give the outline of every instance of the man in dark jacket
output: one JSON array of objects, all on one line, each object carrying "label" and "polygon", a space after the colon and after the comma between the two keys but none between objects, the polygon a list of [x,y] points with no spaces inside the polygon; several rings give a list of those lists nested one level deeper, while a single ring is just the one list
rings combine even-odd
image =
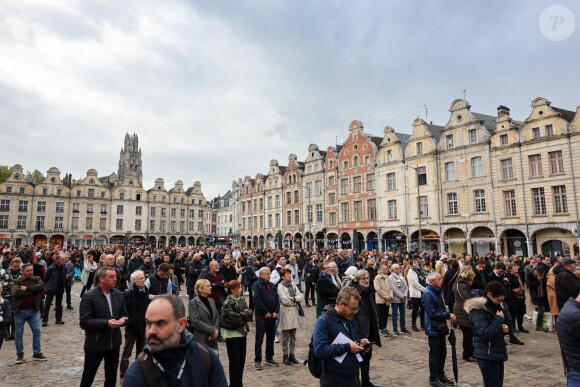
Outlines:
[{"label": "man in dark jacket", "polygon": [[440,387],[446,385],[456,385],[445,374],[444,368],[447,350],[445,337],[447,333],[436,330],[437,321],[449,320],[453,323],[457,317],[453,314],[446,311],[441,289],[443,281],[439,272],[431,272],[427,277],[427,289],[422,296],[422,303],[424,311],[425,332],[428,337],[429,343],[429,369],[430,373],[429,380],[430,386]]},{"label": "man in dark jacket", "polygon": [[80,327],[86,332],[84,348],[85,354],[83,371],[80,386],[85,387],[91,386],[97,371],[104,358],[105,364],[105,387],[116,387],[116,375],[119,362],[120,347],[122,340],[121,328],[128,319],[123,293],[115,288],[117,281],[115,269],[109,266],[105,266],[97,271],[98,286],[87,292],[81,300],[80,307]]},{"label": "man in dark jacket", "polygon": [[46,296],[44,314],[42,325],[45,328],[48,324],[49,315],[52,304],[52,300],[56,298],[55,302],[56,312],[56,324],[63,325],[62,316],[62,304],[66,283],[66,270],[65,263],[67,258],[64,254],[60,254],[56,259],[53,265],[48,268],[45,274],[44,280],[46,284],[45,294]]},{"label": "man in dark jacket", "polygon": [[472,285],[473,289],[479,289],[483,291],[488,281],[487,277],[491,271],[488,269],[488,265],[487,260],[482,258],[477,261],[474,269],[475,275]]},{"label": "man in dark jacket", "polygon": [[45,288],[45,284],[37,276],[33,276],[33,266],[29,264],[22,265],[22,276],[12,281],[11,288],[12,299],[11,302],[11,307],[15,324],[15,343],[17,354],[16,364],[23,363],[24,351],[22,338],[23,334],[24,324],[27,321],[33,333],[33,359],[38,360],[47,360],[41,352],[41,334],[40,323],[38,317],[38,313],[40,306],[42,292]]},{"label": "man in dark jacket", "polygon": [[146,327],[145,318],[145,314],[150,301],[149,295],[145,286],[145,277],[142,271],[138,270],[131,274],[131,281],[133,284],[133,288],[125,291],[124,295],[128,318],[125,324],[125,342],[120,364],[120,377],[123,377],[129,365],[129,361],[133,348],[136,343],[136,358],[145,346],[145,331]]},{"label": "man in dark jacket", "polygon": [[542,327],[543,316],[544,312],[550,311],[549,304],[547,299],[546,278],[546,273],[544,268],[539,266],[531,272],[528,277],[528,287],[532,304],[536,305],[537,311],[536,330],[541,331],[546,331],[546,329]]},{"label": "man in dark jacket", "polygon": [[314,276],[316,271],[316,267],[313,261],[313,257],[309,255],[306,259],[307,262],[303,269],[304,273],[305,287],[305,305],[310,308],[309,299],[309,295],[313,305],[316,305],[316,300],[315,296],[316,284],[314,280]]},{"label": "man in dark jacket", "polygon": [[71,292],[73,284],[75,272],[75,266],[73,262],[67,257],[65,259],[66,279],[65,283],[66,299],[67,309],[72,310],[73,308],[71,302]]},{"label": "man in dark jacket", "polygon": [[218,310],[218,313],[221,313],[221,309],[224,302],[226,298],[224,287],[225,285],[225,281],[219,271],[219,265],[217,261],[211,261],[208,267],[202,271],[198,279],[207,279],[210,283],[212,288],[211,297],[214,301]]},{"label": "man in dark jacket", "polygon": [[[369,341],[374,342],[380,347],[381,343],[377,322],[375,296],[375,291],[370,289],[370,276],[368,270],[358,270],[355,274],[350,286],[356,289],[360,295],[359,310],[353,318],[356,328],[357,334],[361,337],[368,338]],[[374,383],[371,383],[369,374],[370,368],[370,361],[372,357],[372,347],[361,355],[363,359],[360,366],[361,380],[361,387],[374,387]]]},{"label": "man in dark jacket", "polygon": [[226,255],[222,260],[222,264],[219,270],[222,277],[225,281],[227,283],[228,283],[232,280],[237,279],[237,275],[235,265],[232,263],[230,255]]},{"label": "man in dark jacket", "polygon": [[[558,318],[557,334],[562,354],[565,375],[569,381],[569,386],[578,385],[580,382],[580,353],[577,348],[580,348],[580,294],[573,298],[571,296],[561,309]],[[574,385],[572,381],[577,382]]]},{"label": "man in dark jacket", "polygon": [[555,281],[555,286],[558,308],[561,310],[570,297],[575,298],[578,294],[580,290],[580,281],[573,271],[574,271],[575,261],[570,258],[563,258],[560,265],[554,268],[553,272],[556,276]]},{"label": "man in dark jacket", "polygon": [[204,268],[204,266],[201,262],[201,253],[196,253],[188,264],[186,270],[187,291],[190,300],[194,298],[195,294],[194,290],[195,284]]},{"label": "man in dark jacket", "polygon": [[270,281],[270,268],[264,267],[259,270],[259,275],[260,279],[253,284],[253,298],[256,320],[255,351],[255,367],[258,371],[262,369],[262,345],[265,333],[266,337],[266,357],[265,364],[272,366],[277,366],[280,364],[273,359],[274,353],[274,342],[276,326],[276,322],[280,309],[280,303],[276,287]]},{"label": "man in dark jacket", "polygon": [[445,302],[448,307],[452,314],[455,301],[455,295],[454,297],[453,287],[458,277],[459,269],[459,262],[455,259],[451,259],[448,264],[449,269],[445,273],[443,280],[444,298]]},{"label": "man in dark jacket", "polygon": [[162,263],[158,268],[157,273],[153,275],[146,279],[145,284],[148,294],[153,295],[168,294],[172,294],[171,282],[169,279],[169,273],[171,268],[170,264],[166,263]]},{"label": "man in dark jacket", "polygon": [[332,263],[324,263],[316,285],[319,293],[321,303],[323,308],[327,305],[335,304],[336,298],[340,290],[340,284],[335,282],[333,274],[337,270],[336,263],[330,262]]},{"label": "man in dark jacket", "polygon": [[[510,295],[512,292],[509,279],[506,273],[506,265],[502,262],[496,262],[494,269],[488,276],[488,282],[497,282],[503,285],[505,289],[505,294]],[[512,316],[508,308],[509,304],[505,304],[506,307],[502,310],[505,315],[505,320],[509,328],[509,339],[510,343],[519,345],[523,345],[525,343],[519,339],[515,336],[514,327],[513,323],[516,316]]]}]

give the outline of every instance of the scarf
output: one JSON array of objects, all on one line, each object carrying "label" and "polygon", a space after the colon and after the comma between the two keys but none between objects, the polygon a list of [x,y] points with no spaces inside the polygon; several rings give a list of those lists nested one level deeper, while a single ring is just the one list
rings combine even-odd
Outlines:
[{"label": "scarf", "polygon": [[296,293],[292,282],[290,282],[282,281],[282,285],[286,287],[288,290],[290,298],[291,297],[296,297]]},{"label": "scarf", "polygon": [[416,273],[419,278],[418,278],[420,282],[426,282],[426,275],[427,275],[423,270],[419,269],[415,268],[417,267],[412,267],[412,270]]},{"label": "scarf", "polygon": [[391,277],[395,277],[394,278],[398,289],[405,281],[405,279],[402,275],[393,273],[392,272]]}]

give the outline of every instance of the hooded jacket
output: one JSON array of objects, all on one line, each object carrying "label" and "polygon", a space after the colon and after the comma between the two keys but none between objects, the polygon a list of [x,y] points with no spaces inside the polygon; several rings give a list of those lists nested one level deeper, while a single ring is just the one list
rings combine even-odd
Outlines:
[{"label": "hooded jacket", "polygon": [[479,297],[470,299],[465,302],[465,310],[469,315],[469,319],[472,325],[475,342],[475,358],[490,361],[505,361],[508,359],[502,326],[504,323],[504,319],[495,313],[502,308],[500,305],[495,306],[492,301],[485,297]]},{"label": "hooded jacket", "polygon": [[579,294],[580,288],[580,281],[576,275],[562,265],[558,265],[553,271],[556,276],[555,282],[555,286],[558,308],[561,310],[570,297],[574,298]]}]

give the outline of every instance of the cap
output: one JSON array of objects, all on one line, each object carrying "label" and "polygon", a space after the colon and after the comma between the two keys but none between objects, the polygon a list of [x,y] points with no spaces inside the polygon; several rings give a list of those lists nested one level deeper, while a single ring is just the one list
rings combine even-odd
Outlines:
[{"label": "cap", "polygon": [[446,254],[442,254],[440,257],[441,260],[448,259],[448,255]]}]

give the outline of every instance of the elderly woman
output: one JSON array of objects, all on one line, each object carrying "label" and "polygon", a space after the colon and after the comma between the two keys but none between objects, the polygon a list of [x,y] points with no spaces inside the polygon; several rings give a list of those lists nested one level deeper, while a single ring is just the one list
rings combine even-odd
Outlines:
[{"label": "elderly woman", "polygon": [[399,332],[397,328],[397,324],[400,316],[400,326],[401,332],[408,334],[412,333],[406,329],[405,322],[405,313],[406,297],[408,289],[406,280],[401,273],[401,268],[398,263],[391,266],[391,272],[390,279],[393,292],[392,309],[392,315],[393,333],[398,336]]},{"label": "elderly woman", "polygon": [[210,281],[205,279],[201,279],[196,282],[194,289],[197,296],[189,302],[189,321],[193,329],[193,341],[204,344],[213,349],[218,355],[218,347],[217,338],[219,335],[219,317],[215,302],[210,296],[212,290]]},{"label": "elderly woman", "polygon": [[277,287],[281,305],[280,310],[280,321],[278,327],[282,332],[283,362],[287,365],[297,364],[301,363],[294,356],[296,333],[299,323],[298,321],[299,313],[297,304],[303,300],[303,295],[292,281],[292,274],[290,269],[286,268],[279,271],[282,280]]},{"label": "elderly woman", "polygon": [[354,266],[350,266],[345,272],[341,282],[342,288],[343,288],[351,283],[354,278],[354,276],[358,269]]},{"label": "elderly woman", "polygon": [[392,333],[388,331],[387,326],[389,307],[393,298],[393,294],[391,282],[388,276],[388,269],[387,265],[381,265],[378,270],[378,273],[374,280],[375,296],[375,302],[377,306],[379,325],[379,335],[387,337],[391,337]]},{"label": "elderly woman", "polygon": [[222,307],[222,313],[223,319],[230,327],[223,326],[229,362],[230,387],[239,387],[243,386],[242,380],[246,354],[246,337],[249,330],[248,322],[252,320],[252,311],[247,305],[243,296],[243,287],[242,283],[236,280],[232,280],[225,286],[226,290],[229,294]]},{"label": "elderly woman", "polygon": [[471,298],[472,284],[475,277],[475,274],[470,265],[464,265],[458,275],[458,279],[454,285],[453,289],[455,296],[455,308],[456,320],[455,324],[460,328],[463,334],[463,360],[470,362],[478,361],[474,357],[473,331],[469,320],[469,316],[464,307],[467,300]]},{"label": "elderly woman", "polygon": [[297,286],[300,291],[301,289],[299,267],[297,263],[296,262],[296,256],[293,254],[291,254],[288,261],[289,263],[286,267],[286,268],[290,269],[292,276],[292,283],[293,283]]}]

